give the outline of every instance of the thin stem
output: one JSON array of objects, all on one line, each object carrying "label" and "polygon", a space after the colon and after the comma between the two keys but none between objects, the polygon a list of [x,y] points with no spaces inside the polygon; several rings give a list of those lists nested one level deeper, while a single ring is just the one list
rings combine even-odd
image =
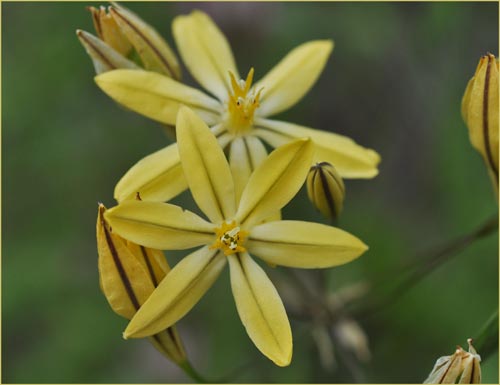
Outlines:
[{"label": "thin stem", "polygon": [[185,372],[185,374],[189,376],[190,378],[198,383],[211,383],[211,381],[209,381],[201,375],[192,367],[188,360],[179,365],[181,369]]},{"label": "thin stem", "polygon": [[477,337],[473,341],[473,345],[478,353],[480,354],[483,362],[495,352],[498,350],[499,326],[498,309],[495,311],[483,326],[481,330],[477,333]]},{"label": "thin stem", "polygon": [[[381,309],[391,304],[428,274],[450,258],[456,255],[474,242],[487,236],[495,232],[498,228],[498,217],[496,213],[495,215],[473,231],[465,235],[461,236],[430,252],[424,257],[414,257],[411,262],[396,271],[386,273],[372,285],[373,289],[369,297],[367,297],[355,307],[357,316],[365,317],[375,314],[376,310]],[[385,294],[381,293],[384,289],[387,290],[387,286],[392,284],[394,277],[403,276],[393,287],[388,290]],[[391,277],[390,281],[387,277]]]}]

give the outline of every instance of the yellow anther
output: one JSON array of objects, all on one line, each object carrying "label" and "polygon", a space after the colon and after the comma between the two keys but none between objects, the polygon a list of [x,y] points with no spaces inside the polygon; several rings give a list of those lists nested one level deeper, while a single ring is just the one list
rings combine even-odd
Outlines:
[{"label": "yellow anther", "polygon": [[253,122],[254,113],[259,104],[259,100],[262,89],[258,90],[256,94],[253,92],[249,93],[252,85],[254,73],[254,69],[251,68],[245,80],[241,79],[238,82],[232,72],[229,72],[232,90],[227,103],[227,116],[226,121],[229,131],[235,134],[240,134],[246,132],[251,126]]},{"label": "yellow anther", "polygon": [[235,221],[234,221],[230,223],[223,222],[221,227],[216,229],[216,238],[215,242],[211,245],[210,249],[219,249],[223,251],[226,256],[236,253],[246,251],[246,249],[242,246],[248,234],[248,232],[241,230],[239,226],[237,226]]}]

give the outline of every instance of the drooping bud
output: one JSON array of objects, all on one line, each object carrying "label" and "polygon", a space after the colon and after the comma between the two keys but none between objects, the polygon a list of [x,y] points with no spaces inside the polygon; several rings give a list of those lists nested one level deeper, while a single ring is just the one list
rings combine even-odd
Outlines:
[{"label": "drooping bud", "polygon": [[499,170],[499,63],[492,54],[487,54],[481,58],[477,67],[475,74],[469,82],[465,91],[462,101],[462,116],[469,130],[470,140],[473,146],[482,156],[488,169],[490,175],[494,184],[495,190],[498,196]]},{"label": "drooping bud", "polygon": [[[114,312],[130,320],[140,307],[148,298],[170,269],[162,251],[144,247],[128,241],[114,233],[104,218],[105,207],[101,203],[98,208],[97,231],[98,263],[100,287]],[[152,344],[165,356],[178,364],[186,362],[185,350],[174,326],[149,338]]]},{"label": "drooping bud", "polygon": [[325,216],[333,219],[334,220],[338,218],[342,210],[345,193],[345,187],[342,179],[334,167],[329,162],[321,162],[312,166],[306,180],[308,196],[313,205]]},{"label": "drooping bud", "polygon": [[453,355],[440,357],[437,361],[428,377],[423,383],[438,384],[453,384],[457,383],[464,384],[473,384],[481,383],[481,370],[480,366],[481,358],[472,345],[472,338],[467,340],[469,347],[469,352],[464,351],[459,345]]}]

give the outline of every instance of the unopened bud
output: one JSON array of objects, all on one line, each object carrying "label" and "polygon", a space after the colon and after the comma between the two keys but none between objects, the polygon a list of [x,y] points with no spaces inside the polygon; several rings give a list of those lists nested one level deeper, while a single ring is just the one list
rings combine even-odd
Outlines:
[{"label": "unopened bud", "polygon": [[[113,232],[104,218],[105,207],[101,203],[98,208],[97,231],[98,263],[100,286],[112,309],[118,314],[128,319],[132,318],[140,307],[149,297],[155,288],[170,270],[162,251],[144,247],[128,241]],[[149,338],[155,347],[168,358],[179,364],[186,361],[186,355],[181,341],[174,326]]]},{"label": "unopened bud", "polygon": [[469,130],[470,141],[482,156],[488,169],[498,196],[499,170],[499,63],[492,54],[487,54],[481,58],[477,67],[475,74],[469,82],[465,91],[462,101],[462,116]]},{"label": "unopened bud", "polygon": [[111,14],[107,12],[104,6],[99,7],[99,9],[92,7],[87,8],[91,12],[95,30],[100,39],[124,57],[127,57],[131,52],[133,48],[131,44]]},{"label": "unopened bud", "polygon": [[345,187],[342,179],[334,167],[330,163],[322,162],[312,166],[306,180],[308,196],[313,205],[325,216],[333,219],[337,219],[342,211],[345,194]]},{"label": "unopened bud", "polygon": [[134,13],[117,3],[107,9],[102,6],[98,9],[94,7],[89,7],[94,23],[94,25],[98,38],[87,32],[76,31],[80,41],[93,61],[97,74],[115,69],[143,69],[160,73],[180,81],[181,73],[179,62],[173,51],[157,31]]},{"label": "unopened bud", "polygon": [[109,11],[125,36],[135,49],[141,60],[145,69],[151,71],[161,73],[177,80],[181,79],[181,72],[179,63],[177,58],[173,51],[157,31],[134,13],[122,6],[115,5],[109,8]]},{"label": "unopened bud", "polygon": [[85,31],[77,30],[77,34],[78,38],[93,62],[96,73],[98,74],[116,69],[140,69],[140,67],[132,61],[129,60],[103,41],[95,36]]},{"label": "unopened bud", "polygon": [[469,351],[464,351],[459,345],[453,355],[440,357],[437,361],[428,377],[423,383],[438,384],[453,384],[457,383],[464,384],[473,384],[481,383],[481,370],[480,366],[481,358],[472,345],[472,339],[468,339]]}]

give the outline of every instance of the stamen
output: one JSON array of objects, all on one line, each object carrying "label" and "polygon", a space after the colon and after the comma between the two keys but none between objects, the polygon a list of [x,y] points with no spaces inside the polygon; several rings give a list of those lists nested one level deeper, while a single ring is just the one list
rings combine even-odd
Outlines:
[{"label": "stamen", "polygon": [[223,222],[220,228],[216,228],[216,240],[210,248],[213,249],[219,249],[223,251],[226,256],[239,252],[243,252],[247,250],[243,246],[244,241],[248,234],[246,231],[241,230],[239,226],[236,226],[236,222],[234,221],[230,223]]},{"label": "stamen", "polygon": [[237,80],[232,72],[229,73],[232,91],[229,96],[229,99],[227,103],[227,112],[226,121],[229,131],[235,134],[240,134],[245,132],[250,129],[253,123],[254,112],[259,105],[259,99],[262,88],[255,95],[255,91],[250,92],[252,85],[254,73],[254,69],[251,68],[245,80],[241,79]]}]

